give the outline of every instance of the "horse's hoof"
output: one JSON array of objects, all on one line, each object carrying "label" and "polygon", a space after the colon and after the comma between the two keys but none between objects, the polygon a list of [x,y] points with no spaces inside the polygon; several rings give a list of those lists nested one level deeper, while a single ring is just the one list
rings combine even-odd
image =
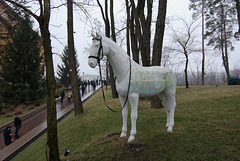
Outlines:
[{"label": "horse's hoof", "polygon": [[135,140],[135,137],[134,136],[130,136],[127,142],[129,143]]},{"label": "horse's hoof", "polygon": [[169,124],[167,122],[166,127],[169,127]]},{"label": "horse's hoof", "polygon": [[124,134],[123,131],[120,136],[122,139],[122,137],[126,137],[127,136],[125,132]]},{"label": "horse's hoof", "polygon": [[172,127],[168,127],[167,132],[173,132],[173,131]]}]

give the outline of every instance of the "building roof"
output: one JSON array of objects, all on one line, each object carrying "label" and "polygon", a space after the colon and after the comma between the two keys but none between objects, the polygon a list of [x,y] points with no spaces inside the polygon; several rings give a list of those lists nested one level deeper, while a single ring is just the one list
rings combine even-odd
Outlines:
[{"label": "building roof", "polygon": [[12,29],[17,23],[21,18],[20,17],[5,1],[1,0],[0,1],[0,20],[1,24],[4,24],[7,28]]}]

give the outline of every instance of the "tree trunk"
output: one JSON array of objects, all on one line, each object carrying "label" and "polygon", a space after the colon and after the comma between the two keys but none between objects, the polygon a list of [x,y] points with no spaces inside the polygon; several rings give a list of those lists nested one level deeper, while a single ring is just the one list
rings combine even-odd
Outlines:
[{"label": "tree trunk", "polygon": [[202,75],[201,73],[202,79],[202,85],[206,84],[205,83],[205,51],[204,36],[204,0],[202,0]]},{"label": "tree trunk", "polygon": [[223,4],[221,4],[222,12],[222,17],[223,33],[223,38],[224,44],[223,44],[225,51],[225,55],[223,57],[223,62],[224,66],[227,76],[227,80],[229,80],[231,78],[229,68],[228,56],[228,52],[227,47],[228,49],[227,41],[226,24],[225,19],[224,8]]},{"label": "tree trunk", "polygon": [[45,25],[46,23],[44,19],[39,23],[40,25],[40,29],[43,42],[44,53],[46,69],[47,92],[47,142],[47,156],[48,156],[47,160],[52,161],[59,161],[58,139],[57,130],[56,106],[55,99],[55,94],[56,86],[54,74],[53,64],[51,46],[50,34],[48,30],[48,27]]},{"label": "tree trunk", "polygon": [[135,28],[135,19],[136,11],[135,4],[134,0],[131,0],[131,5],[130,5],[132,9],[131,8],[130,23],[129,21],[131,40],[131,45],[133,60],[137,63],[139,64],[139,52],[138,43],[136,29],[137,31],[137,25]]},{"label": "tree trunk", "polygon": [[159,0],[158,13],[156,25],[154,41],[153,46],[153,50],[152,65],[156,65],[159,66],[161,65],[162,51],[163,41],[165,26],[166,11],[167,5],[167,0]]},{"label": "tree trunk", "polygon": [[40,9],[40,16],[38,16],[32,12],[24,6],[20,4],[15,1],[10,0],[6,0],[9,2],[21,8],[32,16],[37,20],[39,24],[43,47],[44,53],[44,57],[46,69],[46,74],[47,96],[47,139],[46,156],[48,161],[60,161],[58,145],[57,124],[56,105],[55,100],[55,96],[56,84],[54,74],[53,62],[52,55],[52,51],[50,35],[49,28],[50,13],[50,9],[51,3],[50,5],[50,0],[47,0],[39,1]]},{"label": "tree trunk", "polygon": [[68,41],[69,59],[69,64],[70,70],[71,82],[74,105],[75,116],[79,115],[79,114],[83,113],[83,109],[80,92],[79,86],[77,73],[75,56],[74,51],[74,45],[73,26],[73,1],[71,0],[67,0],[67,19],[68,37]]},{"label": "tree trunk", "polygon": [[41,14],[38,20],[43,43],[45,61],[46,69],[47,92],[47,144],[47,154],[48,158],[47,159],[51,161],[58,161],[60,160],[59,155],[58,143],[57,126],[56,109],[55,96],[56,84],[54,74],[51,43],[49,28],[50,10],[50,0],[44,0],[44,9],[42,9],[40,14]]},{"label": "tree trunk", "polygon": [[[161,65],[162,49],[163,41],[165,26],[166,11],[167,5],[167,0],[159,0],[158,13],[156,25],[155,35],[153,47],[153,52],[152,63],[153,67],[155,65],[159,66]],[[155,96],[150,98],[151,106],[151,108],[161,108],[163,107],[162,102],[158,96]]]},{"label": "tree trunk", "polygon": [[186,88],[189,88],[188,75],[188,70],[187,72],[188,66],[188,60],[189,62],[186,50],[185,53],[186,60],[184,74],[185,72],[185,78]]},{"label": "tree trunk", "polygon": [[[110,10],[111,26],[112,38],[115,43],[116,41],[115,26],[114,18],[113,7],[113,0],[110,0]],[[116,86],[115,82],[113,69],[110,63],[110,67],[109,69],[110,71],[111,83],[112,97],[114,98],[118,98],[118,94],[116,90]]]},{"label": "tree trunk", "polygon": [[139,47],[141,52],[142,62],[143,66],[150,66],[150,49],[151,29],[152,11],[152,0],[147,0],[147,16],[144,15],[145,1],[146,0],[141,0],[143,1],[138,1],[137,9],[136,12],[135,19],[137,30],[136,29],[137,33],[139,42]]},{"label": "tree trunk", "polygon": [[236,4],[237,14],[238,20],[239,30],[238,28],[238,33],[240,33],[240,4],[239,0],[235,0]]},{"label": "tree trunk", "polygon": [[127,17],[126,28],[126,43],[127,49],[127,53],[130,57],[130,9],[128,0],[125,0],[126,8]]}]

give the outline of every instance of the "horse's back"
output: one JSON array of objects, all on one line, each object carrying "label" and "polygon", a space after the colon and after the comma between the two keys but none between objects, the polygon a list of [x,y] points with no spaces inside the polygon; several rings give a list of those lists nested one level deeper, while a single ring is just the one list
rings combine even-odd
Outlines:
[{"label": "horse's back", "polygon": [[132,69],[131,80],[131,90],[138,92],[140,95],[141,96],[152,96],[158,94],[162,91],[167,88],[175,88],[176,86],[176,78],[174,72],[167,68],[159,66],[153,66],[149,67],[137,67]]}]

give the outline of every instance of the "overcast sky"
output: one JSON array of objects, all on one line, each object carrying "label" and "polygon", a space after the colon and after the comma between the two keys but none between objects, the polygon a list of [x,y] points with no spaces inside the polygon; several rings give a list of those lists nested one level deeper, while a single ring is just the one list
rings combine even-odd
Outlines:
[{"label": "overcast sky", "polygon": [[[53,36],[52,41],[53,53],[58,53],[53,56],[54,63],[55,73],[57,69],[57,64],[61,63],[61,60],[58,54],[62,54],[63,49],[67,42],[66,15],[66,7],[61,7],[63,8],[52,10],[51,17],[51,23],[50,30]],[[90,34],[91,27],[87,24],[80,20],[81,18],[79,17],[77,12],[75,12],[74,17],[75,17],[74,22],[74,30],[75,32],[74,37],[75,41],[75,45],[77,52],[80,65],[80,74],[82,75],[83,71],[86,74],[98,74],[98,69],[93,69],[88,66],[87,61],[87,53],[84,53],[85,48],[89,47],[91,43],[91,39]],[[191,17],[191,13],[188,9],[189,0],[168,0],[167,17],[172,16],[178,16],[183,18],[190,19]],[[213,56],[207,56],[212,66],[208,66],[208,70],[214,70],[223,71],[224,69],[221,64],[221,57],[219,56],[213,59]],[[235,45],[235,51],[230,53],[230,68],[232,69],[237,63],[240,64],[240,54],[237,52],[240,50],[239,46]],[[90,13],[92,18],[96,18],[98,17],[101,21],[101,16],[99,8],[94,8]],[[116,5],[115,3],[115,10],[124,8],[120,5],[125,1],[121,0],[119,1],[113,1],[120,4]],[[116,11],[115,15],[115,19],[116,23],[120,21],[119,18],[120,11]],[[194,66],[193,60],[190,65]],[[166,34],[163,38],[167,38]],[[182,71],[185,69],[177,69]],[[57,39],[53,38],[56,37]],[[198,40],[201,41],[201,39]],[[196,67],[191,67],[194,68]]]}]

